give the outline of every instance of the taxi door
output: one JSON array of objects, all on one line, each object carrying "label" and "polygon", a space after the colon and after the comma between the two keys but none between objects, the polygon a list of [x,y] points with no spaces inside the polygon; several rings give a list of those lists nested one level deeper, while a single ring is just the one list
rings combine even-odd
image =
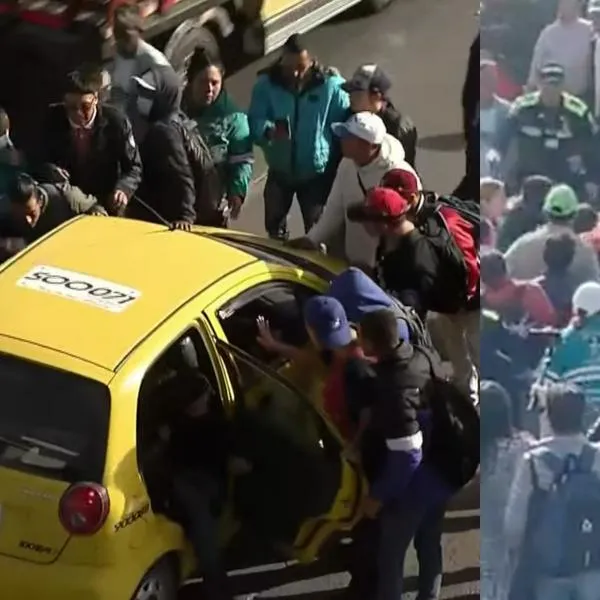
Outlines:
[{"label": "taxi door", "polygon": [[359,517],[361,502],[366,489],[361,471],[343,457],[343,442],[323,411],[281,375],[244,351],[221,340],[216,340],[221,369],[226,378],[227,399],[231,406],[240,453],[252,463],[252,472],[236,477],[232,497],[237,517],[241,522],[249,525],[291,557],[303,562],[313,561],[326,541],[352,529]]}]

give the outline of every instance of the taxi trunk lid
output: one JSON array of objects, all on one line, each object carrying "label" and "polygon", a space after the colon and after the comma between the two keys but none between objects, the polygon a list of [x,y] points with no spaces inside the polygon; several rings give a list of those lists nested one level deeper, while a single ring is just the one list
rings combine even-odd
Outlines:
[{"label": "taxi trunk lid", "polygon": [[[60,555],[68,543],[70,535],[62,526],[58,517],[58,509],[61,498],[69,483],[43,479],[0,467],[0,553],[15,558],[41,564],[54,562]],[[0,453],[6,452],[6,446],[0,438]]]}]

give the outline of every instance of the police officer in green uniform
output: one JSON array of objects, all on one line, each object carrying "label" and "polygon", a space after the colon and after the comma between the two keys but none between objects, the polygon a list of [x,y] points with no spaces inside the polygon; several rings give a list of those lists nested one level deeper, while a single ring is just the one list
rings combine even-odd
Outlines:
[{"label": "police officer in green uniform", "polygon": [[501,157],[506,157],[512,142],[516,143],[516,182],[519,186],[525,178],[531,175],[544,175],[555,181],[567,183],[579,193],[581,199],[595,200],[598,192],[600,154],[598,145],[597,126],[592,114],[584,101],[564,91],[564,69],[561,65],[553,63],[543,66],[540,72],[540,90],[516,98],[505,125],[499,133],[495,146]]},{"label": "police officer in green uniform", "polygon": [[238,217],[249,188],[253,167],[253,146],[246,114],[235,105],[224,86],[224,70],[222,65],[211,57],[202,49],[198,49],[192,56],[187,73],[187,85],[184,95],[183,107],[188,117],[196,121],[198,128],[210,150],[214,162],[219,171],[222,188],[223,198],[228,202],[229,214],[234,220]]}]

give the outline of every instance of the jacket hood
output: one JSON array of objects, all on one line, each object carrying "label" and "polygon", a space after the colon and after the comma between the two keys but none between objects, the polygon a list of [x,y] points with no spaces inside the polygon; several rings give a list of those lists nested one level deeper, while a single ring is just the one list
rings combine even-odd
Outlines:
[{"label": "jacket hood", "polygon": [[[358,324],[366,314],[377,310],[388,309],[394,310],[395,301],[367,275],[361,270],[355,267],[351,267],[333,279],[327,294],[337,299],[342,305],[350,322]],[[410,341],[410,330],[405,320],[398,318],[398,323],[400,339],[404,341]]]},{"label": "jacket hood", "polygon": [[[386,135],[381,145],[380,155],[371,164],[379,169],[383,169],[387,171],[393,168],[397,168],[400,163],[405,162],[405,151],[401,142],[397,139],[389,134]],[[413,170],[411,166],[409,170]]]},{"label": "jacket hood", "polygon": [[360,269],[351,267],[332,280],[328,294],[334,297],[343,305],[350,322],[359,323],[364,315],[373,311],[392,307],[393,303],[390,297],[370,278]]},{"label": "jacket hood", "polygon": [[154,82],[154,90],[146,90],[152,98],[152,106],[149,116],[149,122],[159,121],[179,112],[181,105],[182,91],[180,78],[171,67],[157,67],[152,70]]},{"label": "jacket hood", "polygon": [[419,190],[423,189],[421,179],[415,170],[405,159],[405,151],[400,141],[387,133],[381,146],[380,152],[376,159],[367,165],[359,168],[360,173],[367,173],[374,171],[382,174],[381,179],[388,172],[394,169],[402,169],[413,173],[417,179]]}]

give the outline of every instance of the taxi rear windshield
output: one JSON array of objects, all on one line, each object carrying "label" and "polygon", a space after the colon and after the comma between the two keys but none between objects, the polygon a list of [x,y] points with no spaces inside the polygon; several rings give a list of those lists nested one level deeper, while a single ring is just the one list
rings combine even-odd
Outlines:
[{"label": "taxi rear windshield", "polygon": [[11,469],[71,483],[79,481],[90,481],[101,483],[103,475],[110,411],[110,398],[108,389],[101,383],[76,375],[0,353],[0,466]]}]

